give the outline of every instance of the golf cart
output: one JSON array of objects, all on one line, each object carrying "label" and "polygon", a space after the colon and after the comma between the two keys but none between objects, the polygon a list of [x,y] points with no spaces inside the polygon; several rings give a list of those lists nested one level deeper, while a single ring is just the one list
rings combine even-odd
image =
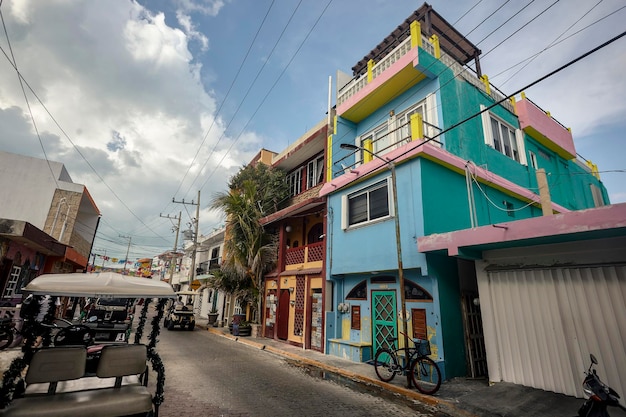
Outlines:
[{"label": "golf cart", "polygon": [[[169,284],[151,279],[130,277],[110,272],[99,273],[45,274],[34,279],[22,291],[32,297],[22,314],[24,321],[22,332],[24,336],[23,355],[15,359],[4,373],[0,390],[0,416],[34,416],[68,417],[89,415],[102,417],[139,416],[149,416],[158,417],[158,409],[164,398],[165,374],[164,366],[156,349],[161,322],[167,300],[176,297]],[[116,298],[145,299],[134,334],[134,342],[112,343],[93,346],[96,331],[82,323],[75,323],[59,330],[47,324],[53,322],[55,302],[46,303],[47,312],[29,307],[43,305],[37,301],[61,296],[86,297],[94,299]],[[148,317],[148,307],[154,300],[156,304],[151,321],[152,327],[146,344],[142,343],[144,327]],[[156,373],[155,393],[148,389],[148,364]],[[60,336],[65,332],[66,336],[77,332],[84,336],[79,339],[80,343],[58,343],[69,338]],[[89,369],[90,360],[94,367]]]},{"label": "golf cart", "polygon": [[95,340],[98,343],[121,342],[126,342],[131,330],[131,324],[134,304],[134,300],[127,298],[105,297],[99,297],[92,304],[87,312],[84,325],[95,330]]},{"label": "golf cart", "polygon": [[195,328],[194,301],[195,297],[199,295],[196,291],[179,291],[175,293],[177,297],[175,301],[170,301],[168,304],[167,311],[165,316],[164,325],[168,330],[172,330],[178,325],[182,330],[186,328],[191,331]]}]

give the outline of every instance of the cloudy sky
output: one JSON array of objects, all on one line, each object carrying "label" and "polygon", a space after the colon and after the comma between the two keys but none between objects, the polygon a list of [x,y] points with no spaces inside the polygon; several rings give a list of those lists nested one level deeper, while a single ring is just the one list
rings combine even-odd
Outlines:
[{"label": "cloudy sky", "polygon": [[[213,193],[225,190],[229,178],[262,148],[280,151],[326,116],[328,77],[349,69],[423,3],[412,0],[45,0],[0,0],[4,28],[0,33],[0,150],[63,162],[75,183],[86,184],[103,215],[94,249],[97,253],[124,258],[128,241],[119,235],[132,237],[131,259],[155,255],[173,247],[172,221],[161,216],[182,214],[184,230],[195,212],[195,206],[172,203],[172,199],[197,202],[197,192],[201,191],[200,233],[207,234],[224,223],[220,214],[205,208]],[[482,50],[481,67],[493,84],[509,94],[621,33],[626,12],[623,0],[462,0],[456,1],[434,0],[429,4]],[[626,141],[622,135],[626,128],[626,38],[622,38],[526,92],[527,96],[572,130],[579,155],[597,164],[613,203],[626,202]],[[24,97],[13,62],[26,82]]]}]

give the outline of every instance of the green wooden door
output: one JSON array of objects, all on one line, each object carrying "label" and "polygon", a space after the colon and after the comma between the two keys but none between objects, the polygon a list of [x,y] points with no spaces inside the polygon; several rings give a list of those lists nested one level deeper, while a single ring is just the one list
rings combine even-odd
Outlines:
[{"label": "green wooden door", "polygon": [[390,342],[389,339],[397,339],[396,291],[372,291],[372,298],[373,324],[373,354],[375,355],[378,349],[385,348],[395,349],[397,346],[397,341]]}]

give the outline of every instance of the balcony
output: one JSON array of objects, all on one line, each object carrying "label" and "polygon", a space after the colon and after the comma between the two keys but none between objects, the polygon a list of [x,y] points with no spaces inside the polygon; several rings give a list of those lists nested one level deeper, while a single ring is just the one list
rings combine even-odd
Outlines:
[{"label": "balcony", "polygon": [[[314,262],[319,262],[323,261],[325,248],[324,242],[317,242],[304,246],[295,248],[287,249],[285,253],[285,263],[286,269],[298,269],[292,266],[304,267],[307,264]],[[307,265],[311,267],[313,265]]]},{"label": "balcony", "polygon": [[539,107],[522,95],[522,99],[515,104],[516,113],[519,119],[520,126],[524,132],[539,142],[540,144],[553,151],[566,160],[570,160],[576,158],[576,151],[571,132]]},{"label": "balcony", "polygon": [[[432,65],[420,63],[419,54],[420,49],[437,59],[452,71],[455,78],[468,82],[489,96],[495,101],[500,101],[505,97],[489,84],[486,78],[480,78],[461,64],[451,53],[447,53],[445,48],[440,47],[437,35],[429,38],[420,33],[412,31],[410,36],[405,39],[395,48],[377,62],[370,61],[366,72],[353,79],[339,90],[337,94],[337,115],[355,123],[362,121],[385,103],[401,94],[420,82],[427,77],[431,78],[436,76],[427,70]],[[500,104],[513,113],[513,105],[507,100]]]},{"label": "balcony", "polygon": [[419,69],[418,46],[412,47],[411,37],[408,37],[392,51],[378,62],[368,67],[368,71],[350,82],[338,91],[337,100],[337,115],[356,123],[362,120],[392,98],[407,90],[424,79],[427,75]]}]

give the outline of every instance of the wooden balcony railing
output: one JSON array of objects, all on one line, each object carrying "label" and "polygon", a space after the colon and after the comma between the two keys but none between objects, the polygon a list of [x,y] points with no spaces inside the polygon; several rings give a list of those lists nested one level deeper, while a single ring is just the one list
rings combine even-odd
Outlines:
[{"label": "wooden balcony railing", "polygon": [[325,247],[324,242],[318,242],[312,244],[300,247],[295,248],[287,249],[285,255],[285,265],[303,264],[308,262],[323,261]]}]

